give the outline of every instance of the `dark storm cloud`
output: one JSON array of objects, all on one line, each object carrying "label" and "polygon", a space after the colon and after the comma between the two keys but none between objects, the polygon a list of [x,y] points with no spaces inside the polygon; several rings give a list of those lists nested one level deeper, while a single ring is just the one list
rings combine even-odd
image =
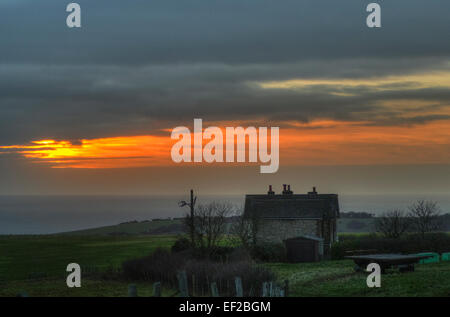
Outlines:
[{"label": "dark storm cloud", "polygon": [[356,79],[447,70],[450,42],[446,39],[450,25],[447,15],[450,5],[449,1],[382,1],[383,28],[374,31],[365,26],[365,6],[371,1],[276,1],[208,0],[120,1],[79,1],[83,11],[83,26],[79,31],[65,27],[65,2],[42,0],[38,2],[24,0],[1,2],[0,35],[2,39],[0,54],[0,144],[9,144],[41,138],[76,139],[123,134],[160,133],[159,129],[192,122],[192,118],[199,117],[209,120],[262,119],[281,121],[292,120],[307,121],[317,118],[329,118],[347,120],[371,120],[372,124],[419,123],[442,118],[445,114],[403,117],[409,110],[397,114],[379,106],[383,101],[410,98],[423,100],[436,107],[444,107],[449,105],[449,90],[444,88],[427,88],[410,90],[407,83],[397,83],[378,91],[366,86],[351,86],[315,85],[297,90],[261,89],[254,83],[295,78],[316,79]]},{"label": "dark storm cloud", "polygon": [[450,49],[450,43],[447,39],[449,27],[448,16],[450,4],[447,0],[432,0],[425,3],[421,0],[395,1],[382,1],[382,18],[383,28],[376,30],[365,27],[366,5],[372,1],[350,0],[345,1],[325,0],[246,0],[185,0],[132,0],[125,3],[121,0],[79,0],[83,14],[83,29],[75,30],[65,27],[65,10],[66,2],[58,0],[23,1],[3,3],[0,34],[3,41],[0,55],[2,60],[9,63],[24,63],[28,62],[71,64],[135,64],[188,62],[265,63],[291,62],[306,58],[334,59],[340,57],[447,56]]},{"label": "dark storm cloud", "polygon": [[[265,65],[237,66],[210,64],[134,67],[86,66],[0,67],[0,101],[2,106],[1,127],[6,133],[1,135],[2,142],[14,143],[31,138],[60,138],[71,139],[128,134],[156,133],[158,129],[171,127],[175,124],[189,124],[195,116],[208,120],[255,120],[264,118],[276,121],[296,120],[307,121],[317,118],[331,118],[345,120],[368,120],[381,125],[387,117],[389,124],[406,122],[402,117],[410,110],[390,111],[379,107],[382,102],[403,99],[411,99],[428,101],[419,110],[438,110],[450,105],[450,90],[445,88],[412,88],[418,83],[410,82],[389,86],[382,84],[374,87],[363,85],[334,85],[312,84],[294,90],[278,89],[261,89],[257,83],[274,77],[291,76],[300,76],[307,67],[301,63],[289,65],[289,70],[283,65]],[[327,74],[332,77],[346,67],[346,62],[339,64],[334,62],[334,70],[330,65]],[[417,107],[410,111],[418,112]],[[366,73],[361,70],[360,77]]]}]

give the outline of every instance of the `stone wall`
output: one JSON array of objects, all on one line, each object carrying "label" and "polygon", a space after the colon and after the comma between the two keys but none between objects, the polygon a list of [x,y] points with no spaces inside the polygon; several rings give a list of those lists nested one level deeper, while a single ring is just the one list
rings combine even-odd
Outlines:
[{"label": "stone wall", "polygon": [[321,237],[320,226],[320,220],[306,220],[302,219],[292,220],[282,220],[262,219],[258,225],[257,238],[258,242],[269,243],[280,243],[284,240],[290,238],[297,237],[301,235],[308,235]]}]

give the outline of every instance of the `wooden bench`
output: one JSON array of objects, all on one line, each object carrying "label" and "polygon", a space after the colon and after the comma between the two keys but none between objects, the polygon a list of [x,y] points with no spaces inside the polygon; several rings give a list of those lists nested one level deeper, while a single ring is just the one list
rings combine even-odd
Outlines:
[{"label": "wooden bench", "polygon": [[364,249],[362,250],[351,250],[345,251],[346,256],[351,256],[366,255],[375,254],[379,251],[375,249]]}]

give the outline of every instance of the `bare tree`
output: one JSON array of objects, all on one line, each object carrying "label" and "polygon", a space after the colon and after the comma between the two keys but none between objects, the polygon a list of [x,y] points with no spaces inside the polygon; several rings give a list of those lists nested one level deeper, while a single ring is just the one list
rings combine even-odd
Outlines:
[{"label": "bare tree", "polygon": [[232,237],[236,237],[241,243],[245,248],[249,248],[253,245],[256,245],[257,241],[257,235],[259,224],[259,218],[254,215],[250,214],[245,215],[241,212],[236,215],[236,219],[233,223],[230,231]]},{"label": "bare tree", "polygon": [[379,217],[375,218],[375,230],[381,233],[387,237],[396,239],[401,237],[410,227],[410,221],[406,214],[402,210],[398,209],[394,209],[384,213]]},{"label": "bare tree", "polygon": [[422,234],[423,238],[427,232],[437,231],[441,228],[441,224],[439,221],[440,209],[437,204],[438,203],[431,201],[419,200],[409,207],[409,213],[412,220],[414,226],[417,231]]},{"label": "bare tree", "polygon": [[[210,202],[212,203],[200,205],[195,209],[194,214],[195,246],[205,249],[211,249],[218,245],[226,230],[226,225],[227,217],[231,215],[234,209],[233,205],[228,203]],[[188,214],[187,219],[190,217]]]},{"label": "bare tree", "polygon": [[252,230],[251,229],[251,222],[244,218],[244,216],[240,213],[235,215],[232,224],[231,223],[229,238],[232,244],[234,245],[239,243],[246,248],[249,248],[252,240],[251,235]]}]

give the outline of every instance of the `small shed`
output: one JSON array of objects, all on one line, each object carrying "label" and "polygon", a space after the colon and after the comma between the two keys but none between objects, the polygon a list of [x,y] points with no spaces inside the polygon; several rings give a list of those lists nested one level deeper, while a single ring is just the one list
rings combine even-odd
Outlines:
[{"label": "small shed", "polygon": [[303,235],[297,237],[291,238],[284,240],[287,252],[287,258],[289,262],[316,262],[322,260],[324,251],[324,239],[313,236]]}]

